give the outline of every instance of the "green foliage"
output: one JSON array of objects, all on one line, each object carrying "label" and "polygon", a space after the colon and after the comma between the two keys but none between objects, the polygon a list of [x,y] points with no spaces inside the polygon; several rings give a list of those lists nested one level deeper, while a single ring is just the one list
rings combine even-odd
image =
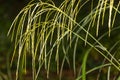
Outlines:
[{"label": "green foliage", "polygon": [[[113,49],[117,50],[120,46],[118,46],[118,48],[114,48],[119,42],[113,45],[115,46],[106,47],[102,42],[106,39],[103,39],[109,36],[109,39],[112,35],[112,32],[116,31],[120,29],[120,26],[116,27],[114,27],[116,16],[120,14],[119,7],[120,3],[118,3],[116,7],[116,5],[114,5],[114,0],[109,1],[107,0],[101,0],[97,1],[91,0],[64,0],[58,5],[53,1],[52,0],[42,1],[41,0],[37,1],[32,0],[27,6],[22,9],[13,22],[9,31],[8,34],[11,34],[11,40],[15,42],[15,46],[12,61],[12,63],[16,53],[17,55],[17,63],[16,76],[16,80],[20,77],[22,77],[23,72],[26,72],[27,64],[27,59],[30,55],[32,58],[31,57],[32,74],[33,80],[38,80],[41,70],[42,72],[43,66],[47,73],[47,78],[49,78],[50,72],[52,68],[50,67],[54,65],[57,72],[60,76],[60,79],[62,79],[62,70],[63,72],[65,66],[69,66],[66,68],[71,68],[72,65],[72,67],[75,75],[79,75],[75,77],[79,80],[82,77],[82,80],[90,79],[87,76],[88,73],[91,73],[99,69],[99,70],[104,69],[104,67],[110,68],[106,71],[108,71],[108,80],[109,80],[111,68],[116,70],[118,73],[120,70],[120,64],[118,60],[118,57],[114,56],[114,54],[112,53],[118,54],[120,53],[115,51],[111,53],[110,49],[113,50]],[[87,66],[93,58],[88,56],[91,54],[92,56],[92,51],[97,55],[102,55],[102,57],[106,61],[98,61],[104,63],[98,65],[92,64],[92,69],[88,67]],[[78,73],[77,68],[78,68],[76,64],[80,64],[82,62],[82,66]],[[80,61],[76,60],[78,57],[82,56],[82,61]],[[106,31],[99,34],[103,27],[104,27]],[[84,52],[78,52],[79,49]],[[106,27],[106,24],[108,24],[108,27]],[[83,56],[82,54],[84,54],[84,58]],[[82,72],[82,75],[80,73]]]}]

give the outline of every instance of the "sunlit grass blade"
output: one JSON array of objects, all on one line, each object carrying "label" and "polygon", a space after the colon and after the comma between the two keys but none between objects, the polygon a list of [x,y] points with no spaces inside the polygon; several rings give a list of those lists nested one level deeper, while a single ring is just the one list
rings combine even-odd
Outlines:
[{"label": "sunlit grass blade", "polygon": [[110,37],[111,27],[112,23],[111,25],[112,14],[113,8],[114,0],[110,0],[110,4],[109,15],[108,27],[109,29],[109,35]]},{"label": "sunlit grass blade", "polygon": [[101,19],[102,7],[103,9],[104,0],[102,0],[100,3],[100,7],[98,15],[97,23],[96,36],[98,36],[98,32],[100,24],[100,19],[101,21],[100,17]]},{"label": "sunlit grass blade", "polygon": [[120,0],[115,11],[114,16],[112,22],[112,26],[110,27],[113,27],[115,22],[117,12],[120,5]]},{"label": "sunlit grass blade", "polygon": [[102,24],[103,26],[105,16],[107,5],[108,0],[104,0],[104,8],[103,6],[104,10],[103,8],[102,20]]}]

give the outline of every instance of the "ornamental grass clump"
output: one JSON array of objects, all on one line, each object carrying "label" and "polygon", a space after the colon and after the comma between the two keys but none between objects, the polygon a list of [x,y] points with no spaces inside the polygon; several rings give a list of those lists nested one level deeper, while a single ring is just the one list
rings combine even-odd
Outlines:
[{"label": "ornamental grass clump", "polygon": [[[120,70],[120,63],[116,57],[114,56],[120,52],[116,52],[112,53],[113,48],[114,49],[119,49],[115,47],[119,44],[119,40],[112,46],[107,48],[101,41],[102,40],[106,37],[111,37],[112,33],[112,32],[116,31],[120,29],[120,26],[116,27],[114,27],[116,16],[120,14],[119,8],[120,2],[116,4],[113,3],[116,1],[112,0],[108,1],[109,0],[97,0],[99,1],[91,0],[65,0],[61,1],[58,5],[57,1],[49,0],[44,1],[40,0],[37,1],[33,0],[30,3],[21,10],[14,20],[9,30],[8,35],[11,35],[11,40],[14,41],[15,45],[13,55],[11,62],[12,65],[14,59],[16,54],[17,56],[17,63],[16,76],[16,80],[18,80],[21,74],[23,74],[23,69],[25,73],[27,69],[27,63],[31,63],[32,71],[32,80],[39,80],[39,76],[41,72],[41,69],[45,69],[47,74],[47,78],[49,78],[49,76],[51,69],[52,63],[55,63],[54,67],[56,70],[56,72],[60,77],[61,80],[64,69],[65,64],[67,61],[67,65],[72,68],[73,71],[75,76],[76,76],[76,80],[82,79],[83,80],[87,80],[87,75],[88,75],[96,70],[99,70],[97,80],[101,74],[101,70],[105,67],[109,68],[108,69],[106,75],[108,72],[107,79],[110,80],[110,72],[113,67],[119,72]],[[96,56],[98,54],[104,58],[104,60],[100,61],[101,63],[100,65],[92,67],[92,70],[87,67],[89,58],[92,59],[92,57],[89,57],[92,52],[95,52]],[[103,27],[104,27],[106,31],[99,34],[99,33]],[[81,58],[81,62],[77,61],[78,56],[84,56],[82,57]],[[29,56],[32,56],[31,61],[27,61]],[[78,70],[78,66],[77,64],[81,65],[79,71]],[[82,52],[78,52],[78,50],[81,50],[82,48],[83,54]]]}]

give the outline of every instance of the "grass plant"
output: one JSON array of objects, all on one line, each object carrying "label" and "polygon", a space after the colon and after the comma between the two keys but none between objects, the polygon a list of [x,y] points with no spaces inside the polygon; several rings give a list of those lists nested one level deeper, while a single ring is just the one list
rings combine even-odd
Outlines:
[{"label": "grass plant", "polygon": [[[47,71],[47,77],[48,79],[50,74],[52,63],[55,63],[56,69],[57,74],[60,75],[60,79],[62,79],[63,69],[64,71],[65,61],[73,70],[75,76],[76,74],[76,80],[80,80],[82,77],[82,80],[87,80],[87,75],[88,75],[96,70],[101,70],[105,67],[109,68],[108,69],[108,72],[107,79],[110,80],[110,72],[113,67],[119,72],[120,70],[120,63],[115,55],[115,54],[119,54],[119,51],[111,52],[113,48],[114,49],[120,49],[115,47],[118,43],[119,45],[119,40],[110,48],[101,43],[101,39],[102,40],[106,37],[111,37],[112,32],[116,31],[120,29],[120,26],[116,27],[114,27],[116,20],[115,21],[117,14],[120,18],[120,13],[119,9],[120,1],[118,4],[114,4],[114,0],[107,1],[109,0],[97,0],[99,1],[91,0],[65,0],[61,1],[59,5],[56,5],[55,1],[51,0],[41,1],[43,0],[37,0],[39,1],[32,0],[28,5],[24,7],[16,17],[13,22],[9,30],[8,35],[11,35],[11,40],[14,41],[15,45],[13,55],[11,62],[11,64],[12,64],[16,54],[17,56],[17,63],[16,76],[16,80],[20,79],[20,76],[21,78],[24,71],[26,74],[27,64],[28,63],[27,59],[30,55],[32,57],[30,63],[31,63],[32,71],[32,80],[38,80],[39,78],[40,73],[43,68]],[[88,70],[88,66],[87,68],[89,58],[93,58],[88,56],[93,53],[92,52],[92,51],[96,51],[96,55],[99,54],[103,57],[105,61],[101,61],[101,65],[93,67],[92,69]],[[82,65],[78,73],[77,68],[76,62],[77,64],[78,62],[76,59],[77,56],[83,56],[82,60],[82,64],[78,64]],[[84,56],[79,54],[81,53],[76,51],[80,48],[82,48],[80,46],[84,47],[83,51],[84,51]],[[103,27],[107,30],[106,33],[102,32],[102,34],[98,34]]]}]

